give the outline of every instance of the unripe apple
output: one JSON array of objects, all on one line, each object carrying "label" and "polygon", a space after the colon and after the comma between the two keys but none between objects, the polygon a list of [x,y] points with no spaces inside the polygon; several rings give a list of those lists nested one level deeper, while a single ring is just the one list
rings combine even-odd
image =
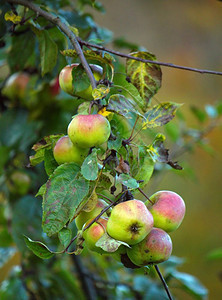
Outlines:
[{"label": "unripe apple", "polygon": [[[62,69],[59,75],[59,83],[62,90],[71,95],[74,96],[80,97],[90,101],[93,100],[92,92],[92,88],[91,85],[87,88],[84,90],[78,92],[74,89],[73,82],[74,80],[75,82],[75,74],[73,70],[74,69],[78,67],[80,65],[77,63],[73,63],[75,64],[68,65]],[[96,81],[98,81],[101,79],[103,72],[103,68],[100,66],[92,64],[89,65],[92,71]]]},{"label": "unripe apple", "polygon": [[[89,219],[93,219],[94,218],[107,206],[108,206],[106,202],[104,200],[98,199],[98,200],[95,207],[92,211],[88,212],[84,211],[81,211],[79,215],[75,218],[75,222],[78,230],[81,230],[83,226]],[[103,215],[103,216],[107,216],[105,212]]]},{"label": "unripe apple", "polygon": [[99,146],[108,140],[111,130],[109,121],[103,116],[99,114],[92,114],[88,115],[76,115],[72,120],[68,126],[68,135],[71,141],[77,146],[81,148],[88,148],[96,146]]},{"label": "unripe apple", "polygon": [[7,185],[11,193],[21,195],[23,195],[27,194],[31,184],[31,180],[29,176],[24,172],[23,171],[15,170],[11,175],[8,181],[7,180]]},{"label": "unripe apple", "polygon": [[80,165],[81,165],[87,155],[89,151],[89,149],[80,149],[75,145],[72,143],[68,136],[62,136],[57,142],[53,150],[54,157],[57,162],[59,165],[65,163],[74,162]]},{"label": "unripe apple", "polygon": [[[85,244],[89,250],[97,252],[101,254],[107,253],[106,254],[108,253],[101,248],[95,245],[98,240],[102,237],[106,230],[108,219],[109,218],[100,217],[97,222],[95,222],[87,229],[83,232],[83,237],[85,240]],[[85,223],[84,227],[88,225],[93,219],[92,217],[87,223]]]},{"label": "unripe apple", "polygon": [[150,205],[148,201],[145,202],[150,211],[153,216],[154,222],[154,226],[162,229],[167,232],[171,232],[177,229],[181,223],[184,217],[185,213],[185,204],[183,200],[177,193],[170,191],[160,191],[153,194],[150,198],[150,200],[154,203],[150,208],[149,205]]},{"label": "unripe apple", "polygon": [[164,230],[157,228],[153,228],[146,238],[139,243],[127,249],[127,254],[130,259],[135,265],[140,266],[145,266],[151,264],[157,264],[167,260],[170,256],[172,252],[172,242],[170,237]]},{"label": "unripe apple", "polygon": [[6,96],[11,100],[18,99],[20,100],[24,98],[27,85],[30,79],[30,75],[24,72],[20,72],[12,74],[8,79],[7,79],[4,87],[2,91],[2,94]]},{"label": "unripe apple", "polygon": [[138,243],[146,237],[146,236],[151,230],[153,226],[153,218],[151,214],[143,202],[135,199],[124,202],[118,204],[113,208],[107,224],[107,233],[113,238],[125,242],[130,245],[133,245]]}]

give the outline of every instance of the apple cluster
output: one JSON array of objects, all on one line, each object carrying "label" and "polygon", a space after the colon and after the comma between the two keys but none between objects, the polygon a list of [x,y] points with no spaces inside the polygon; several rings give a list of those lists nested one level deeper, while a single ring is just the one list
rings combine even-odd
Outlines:
[{"label": "apple cluster", "polygon": [[[83,115],[79,114],[74,116],[71,122],[69,123],[67,131],[68,135],[61,137],[57,142],[53,150],[54,157],[58,164],[73,162],[81,165],[88,154],[91,147],[97,147],[101,145],[107,141],[110,135],[111,130],[109,121],[101,114],[95,114]],[[86,98],[90,101],[92,98],[92,90],[91,86],[81,92],[77,92],[74,88],[73,83],[73,75],[76,73],[71,71],[75,70],[79,64],[73,64],[67,66],[62,69],[59,75],[59,83],[62,90],[71,95]],[[102,67],[95,65],[90,65],[96,78],[100,79],[102,75]]]},{"label": "apple cluster", "polygon": [[172,241],[168,233],[175,231],[180,225],[184,217],[185,211],[185,204],[182,198],[174,192],[170,191],[159,191],[151,196],[149,201],[144,202],[136,199],[126,201],[118,204],[108,213],[107,212],[89,227],[86,226],[108,205],[103,200],[99,199],[94,209],[90,212],[82,211],[75,220],[76,225],[79,230],[83,229],[83,237],[87,248],[101,254],[107,254],[113,251],[105,251],[96,245],[100,238],[106,233],[112,238],[123,243],[112,255],[123,263],[127,267],[140,267],[152,264],[157,264],[167,260],[170,256],[172,252]]}]

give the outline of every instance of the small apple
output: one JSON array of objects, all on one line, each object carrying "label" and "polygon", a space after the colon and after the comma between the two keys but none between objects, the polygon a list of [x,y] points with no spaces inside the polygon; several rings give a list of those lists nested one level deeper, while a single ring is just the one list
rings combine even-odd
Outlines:
[{"label": "small apple", "polygon": [[57,162],[59,165],[65,163],[74,162],[80,165],[81,165],[87,155],[89,151],[89,149],[80,149],[75,145],[72,143],[68,136],[62,136],[57,142],[53,150],[54,157]]},{"label": "small apple", "polygon": [[31,180],[29,176],[24,172],[19,170],[15,170],[10,176],[9,180],[7,181],[7,185],[11,193],[20,195],[24,195],[27,194],[31,184]]},{"label": "small apple", "polygon": [[4,87],[2,90],[2,94],[6,96],[11,100],[18,99],[20,100],[24,98],[25,94],[25,91],[27,87],[27,85],[30,79],[30,75],[27,73],[23,72],[20,72],[12,74],[8,79],[7,79]]},{"label": "small apple", "polygon": [[139,243],[135,245],[130,248],[127,248],[127,254],[130,259],[135,265],[140,266],[145,266],[151,264],[157,264],[167,260],[170,256],[172,252],[172,242],[170,237],[164,230],[157,228],[153,228],[146,238]]},{"label": "small apple", "polygon": [[125,242],[130,245],[133,245],[138,243],[146,237],[146,236],[151,230],[153,226],[153,218],[151,214],[143,202],[135,199],[124,202],[118,204],[113,208],[107,224],[107,233],[113,238]]},{"label": "small apple", "polygon": [[153,216],[154,222],[154,226],[162,229],[167,232],[171,232],[177,229],[180,225],[184,217],[185,213],[185,204],[183,200],[177,193],[170,191],[160,191],[153,194],[150,198],[150,200],[154,203],[150,208],[148,200],[145,203]]},{"label": "small apple", "polygon": [[[79,215],[75,218],[75,222],[78,230],[81,230],[83,226],[89,219],[93,219],[94,218],[107,206],[108,206],[106,202],[104,200],[98,199],[96,205],[93,210],[89,212],[83,211],[81,211]],[[103,215],[103,216],[107,216],[105,212]]]},{"label": "small apple", "polygon": [[[59,83],[62,90],[69,94],[73,96],[76,96],[90,101],[93,100],[92,92],[92,88],[91,85],[85,89],[81,91],[77,92],[78,91],[74,90],[73,81],[75,81],[75,72],[72,70],[76,68],[80,65],[77,63],[73,63],[75,64],[68,65],[64,67],[61,71],[59,75]],[[103,69],[100,65],[91,64],[89,65],[92,71],[96,81],[99,81],[101,78],[103,73]]]},{"label": "small apple", "polygon": [[51,95],[54,97],[58,95],[60,92],[59,78],[58,76],[52,80],[49,85]]},{"label": "small apple", "polygon": [[[95,222],[88,228],[83,232],[83,238],[85,239],[85,243],[88,249],[102,254],[108,253],[101,248],[95,245],[98,240],[102,237],[106,230],[108,219],[109,218],[102,217],[100,218],[99,218],[97,222]],[[92,218],[86,223],[85,222],[84,228],[88,224],[94,219]]]},{"label": "small apple", "polygon": [[72,120],[68,126],[68,135],[71,141],[77,146],[81,148],[88,148],[96,146],[99,146],[108,140],[111,130],[109,121],[103,116],[99,114],[91,114],[89,115],[78,115],[74,116]]}]

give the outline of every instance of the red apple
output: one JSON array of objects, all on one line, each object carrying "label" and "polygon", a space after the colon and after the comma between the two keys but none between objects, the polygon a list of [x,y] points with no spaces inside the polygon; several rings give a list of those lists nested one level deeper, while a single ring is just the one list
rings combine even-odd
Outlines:
[{"label": "red apple", "polygon": [[184,217],[185,213],[185,204],[183,200],[177,193],[170,191],[160,191],[150,196],[150,200],[155,204],[150,207],[148,206],[150,205],[148,201],[145,202],[150,211],[153,216],[154,222],[154,226],[162,229],[166,231],[167,232],[171,232],[177,229],[180,225]]},{"label": "red apple", "polygon": [[[83,237],[85,240],[85,244],[89,250],[97,252],[101,254],[107,253],[106,254],[108,253],[101,248],[95,245],[98,240],[102,237],[105,232],[107,225],[108,218],[101,217],[98,221],[93,223],[90,227],[83,232]],[[85,223],[84,227],[88,225],[93,219],[93,218],[86,223]]]},{"label": "red apple", "polygon": [[146,237],[146,236],[151,230],[153,226],[153,218],[151,214],[143,202],[135,199],[124,202],[118,204],[113,208],[107,224],[107,233],[113,238],[125,242],[130,245],[133,245],[138,243]]},{"label": "red apple", "polygon": [[[73,82],[74,80],[75,82],[75,73],[72,71],[80,65],[77,63],[73,63],[75,64],[68,65],[62,69],[59,75],[59,83],[62,90],[69,94],[73,96],[76,96],[90,101],[93,100],[92,92],[92,88],[91,85],[87,88],[84,90],[78,92],[74,89]],[[96,81],[98,81],[101,79],[103,72],[103,68],[100,66],[92,64],[90,64],[90,67],[93,72]]]},{"label": "red apple", "polygon": [[170,256],[172,252],[172,242],[170,237],[164,230],[157,228],[153,228],[146,238],[139,243],[135,245],[130,248],[127,248],[127,254],[130,259],[135,265],[140,266],[145,266],[151,264],[157,264],[167,260]]},{"label": "red apple", "polygon": [[74,162],[80,165],[81,165],[87,155],[89,151],[89,149],[80,149],[75,145],[72,143],[68,136],[62,136],[57,142],[53,150],[54,157],[58,164],[68,163],[70,162]]},{"label": "red apple", "polygon": [[93,114],[89,115],[77,115],[73,118],[68,127],[68,135],[71,141],[77,146],[81,148],[88,148],[96,146],[99,146],[108,140],[111,130],[109,121],[103,116],[99,114]]},{"label": "red apple", "polygon": [[[84,224],[90,219],[92,219],[96,217],[107,205],[107,204],[104,200],[98,199],[98,200],[95,207],[92,211],[88,212],[84,211],[81,211],[79,215],[75,218],[75,222],[78,229],[81,230]],[[104,212],[103,216],[107,216]]]}]

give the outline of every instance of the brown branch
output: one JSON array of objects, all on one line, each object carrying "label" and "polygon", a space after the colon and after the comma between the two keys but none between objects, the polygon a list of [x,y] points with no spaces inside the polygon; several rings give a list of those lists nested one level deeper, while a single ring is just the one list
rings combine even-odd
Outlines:
[{"label": "brown branch", "polygon": [[218,71],[209,70],[203,69],[194,68],[178,65],[171,63],[167,63],[163,62],[155,61],[144,59],[127,54],[121,53],[121,52],[109,49],[103,46],[98,45],[94,44],[84,41],[79,38],[77,38],[80,44],[83,45],[84,45],[90,48],[95,48],[99,50],[108,52],[118,56],[134,60],[139,61],[145,63],[150,63],[162,66],[167,67],[185,70],[188,71],[196,72],[204,74],[211,74],[218,75],[222,75],[222,72]]},{"label": "brown branch", "polygon": [[66,24],[62,22],[60,18],[49,13],[45,11],[33,3],[33,2],[25,0],[5,0],[9,3],[14,4],[18,4],[28,8],[33,11],[39,16],[41,16],[52,23],[56,25],[69,39],[79,57],[82,64],[90,80],[91,86],[92,84],[92,89],[96,89],[96,82],[92,72],[80,46],[76,36],[75,35],[69,28]]},{"label": "brown branch", "polygon": [[173,300],[173,299],[170,292],[165,280],[160,271],[158,266],[156,265],[155,264],[155,268],[160,279],[161,280],[165,290],[168,296],[169,300]]},{"label": "brown branch", "polygon": [[139,188],[138,189],[143,196],[153,205],[155,203],[141,190],[143,189]]}]

